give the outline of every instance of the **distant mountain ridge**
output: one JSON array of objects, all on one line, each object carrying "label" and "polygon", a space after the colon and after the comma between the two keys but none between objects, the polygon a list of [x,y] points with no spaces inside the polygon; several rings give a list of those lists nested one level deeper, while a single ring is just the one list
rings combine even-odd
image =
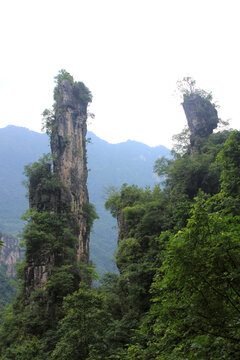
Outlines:
[{"label": "distant mountain ridge", "polygon": [[[109,261],[116,248],[116,241],[117,237],[116,230],[112,228],[116,225],[110,214],[105,211],[104,206],[104,188],[110,185],[119,187],[124,183],[130,184],[135,184],[139,186],[152,186],[158,181],[152,171],[154,163],[159,156],[170,156],[170,152],[165,146],[150,147],[144,144],[134,141],[129,140],[125,142],[117,144],[111,144],[106,141],[99,138],[90,131],[87,136],[91,138],[91,142],[88,146],[88,168],[90,169],[88,177],[88,187],[91,202],[95,204],[98,213],[100,217],[95,223],[90,242],[91,254],[91,258],[98,266],[100,272],[107,271],[111,271],[112,267]],[[16,235],[21,229],[23,223],[20,219],[21,216],[28,207],[28,201],[25,195],[27,191],[22,182],[24,179],[23,171],[25,165],[38,160],[43,154],[50,151],[48,135],[31,131],[25,128],[10,125],[0,130],[0,229],[6,233],[11,233]]]}]

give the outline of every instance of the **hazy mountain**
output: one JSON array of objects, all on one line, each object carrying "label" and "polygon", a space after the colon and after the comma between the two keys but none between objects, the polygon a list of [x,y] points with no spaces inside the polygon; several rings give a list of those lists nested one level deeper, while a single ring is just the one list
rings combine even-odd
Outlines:
[{"label": "hazy mountain", "polygon": [[[134,141],[129,141],[117,144],[111,144],[99,138],[89,131],[88,135],[91,139],[91,144],[88,145],[88,165],[89,169],[88,184],[89,193],[91,202],[95,204],[100,219],[96,220],[91,237],[91,258],[97,264],[100,271],[109,271],[113,268],[109,260],[113,255],[116,248],[117,231],[113,227],[116,225],[110,214],[105,211],[104,206],[104,190],[107,186],[112,185],[119,187],[124,183],[130,184],[136,184],[140,186],[153,186],[157,180],[152,171],[153,165],[156,159],[160,156],[169,156],[169,150],[163,146],[160,146],[152,148],[144,144]],[[0,129],[0,229],[7,233],[17,234],[21,230],[23,223],[20,219],[21,216],[28,207],[28,201],[25,195],[27,191],[22,183],[24,179],[23,171],[26,164],[36,161],[42,154],[50,151],[48,135],[37,133],[21,127],[11,126],[5,128]]]},{"label": "hazy mountain", "polygon": [[49,142],[48,137],[44,134],[37,133],[21,127],[11,126],[7,126],[6,128],[0,129],[0,229],[7,233],[17,234],[20,230],[22,226],[21,216],[28,206],[28,201],[25,195],[27,190],[22,183],[24,179],[23,173],[25,164],[36,161],[43,153],[49,153]]}]

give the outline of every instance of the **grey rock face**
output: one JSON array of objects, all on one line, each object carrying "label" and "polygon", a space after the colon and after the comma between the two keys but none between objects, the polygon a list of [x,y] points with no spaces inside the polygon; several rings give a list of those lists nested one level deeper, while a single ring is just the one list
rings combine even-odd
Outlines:
[{"label": "grey rock face", "polygon": [[182,104],[185,112],[189,127],[190,131],[190,141],[192,149],[195,145],[195,141],[197,137],[203,138],[207,138],[211,134],[218,124],[218,114],[216,108],[212,105],[210,101],[201,97],[200,95],[196,94],[191,94],[186,98]]},{"label": "grey rock face", "polygon": [[7,265],[7,269],[6,274],[9,277],[15,277],[16,273],[15,268],[15,264],[20,258],[20,250],[18,242],[18,239],[15,238],[10,236],[4,235],[0,233],[0,239],[3,243],[4,244],[0,249],[0,262],[6,265]]},{"label": "grey rock face", "polygon": [[51,147],[54,160],[54,171],[65,187],[65,194],[62,193],[62,196],[67,197],[71,205],[71,211],[74,215],[79,229],[76,235],[78,238],[77,255],[77,259],[85,263],[89,262],[89,233],[87,229],[87,221],[83,214],[83,205],[89,202],[88,192],[86,183],[88,174],[87,167],[86,149],[87,117],[87,103],[84,99],[84,93],[81,93],[81,87],[79,90],[78,83],[71,84],[68,80],[64,80],[60,85],[58,95],[56,101],[56,124],[51,139]]}]

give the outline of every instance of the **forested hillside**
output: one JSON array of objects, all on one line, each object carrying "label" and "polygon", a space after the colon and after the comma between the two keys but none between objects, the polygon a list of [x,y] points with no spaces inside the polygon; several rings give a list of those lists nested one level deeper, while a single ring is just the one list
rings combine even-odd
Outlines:
[{"label": "forested hillside", "polygon": [[[172,159],[161,157],[155,162],[154,173],[164,180],[153,188],[144,188],[134,185],[123,184],[120,189],[111,188],[104,206],[118,222],[118,247],[116,255],[116,263],[120,273],[106,273],[97,289],[90,286],[90,277],[95,278],[92,267],[81,267],[72,259],[74,239],[71,235],[74,228],[67,228],[70,210],[58,213],[39,211],[28,216],[28,224],[24,231],[28,259],[39,250],[50,249],[53,243],[53,252],[59,263],[53,270],[44,286],[26,293],[26,270],[30,264],[23,264],[19,269],[20,291],[12,306],[6,310],[0,332],[0,360],[16,359],[101,360],[113,359],[130,360],[220,360],[225,359],[238,360],[240,356],[240,185],[240,131],[220,129],[221,121],[218,117],[217,108],[210,94],[196,87],[195,81],[186,77],[182,84],[182,101],[189,128],[177,137]],[[61,187],[53,174],[46,180],[43,169],[49,168],[49,163],[41,162],[29,168],[30,181],[40,174],[42,178],[40,190],[51,189],[55,194]],[[80,275],[80,284],[75,283]],[[70,74],[63,73],[66,79]]]}]

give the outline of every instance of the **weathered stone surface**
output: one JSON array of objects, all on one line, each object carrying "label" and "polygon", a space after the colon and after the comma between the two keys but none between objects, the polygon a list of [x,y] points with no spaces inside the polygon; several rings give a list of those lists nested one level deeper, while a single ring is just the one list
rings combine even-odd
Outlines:
[{"label": "weathered stone surface", "polygon": [[54,258],[53,254],[46,253],[45,254],[43,250],[39,255],[37,261],[34,257],[34,261],[31,262],[29,258],[28,261],[28,265],[26,269],[25,276],[26,281],[25,282],[25,294],[27,298],[29,297],[32,290],[36,290],[40,288],[44,290],[46,289],[46,284],[51,274],[55,264]]},{"label": "weathered stone surface", "polygon": [[190,132],[190,138],[191,148],[195,147],[195,141],[197,137],[202,138],[207,138],[211,134],[218,124],[218,114],[216,108],[212,105],[210,101],[204,98],[197,94],[191,94],[186,98],[182,104],[186,115]]},{"label": "weathered stone surface", "polygon": [[77,255],[77,259],[85,263],[89,262],[89,232],[87,229],[87,220],[83,213],[83,204],[89,202],[88,192],[86,183],[88,174],[87,167],[86,147],[87,119],[87,102],[82,99],[83,95],[77,85],[71,83],[66,79],[59,85],[56,103],[56,121],[51,139],[51,147],[54,160],[54,171],[65,187],[65,191],[62,194],[63,198],[67,196],[71,204],[71,210],[75,217],[78,226],[78,230],[76,234],[78,238]]},{"label": "weathered stone surface", "polygon": [[18,239],[15,238],[10,236],[4,235],[0,233],[0,239],[3,243],[4,244],[0,249],[0,262],[3,264],[7,265],[7,269],[6,274],[9,277],[15,277],[16,274],[15,269],[15,264],[20,258],[20,251]]}]

